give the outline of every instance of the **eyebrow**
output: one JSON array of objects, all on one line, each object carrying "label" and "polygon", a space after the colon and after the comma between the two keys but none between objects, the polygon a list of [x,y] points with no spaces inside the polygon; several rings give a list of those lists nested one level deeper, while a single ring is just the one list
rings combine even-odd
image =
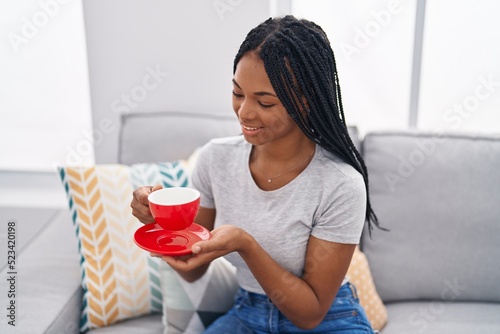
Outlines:
[{"label": "eyebrow", "polygon": [[[262,91],[258,91],[260,92],[255,92],[254,95],[261,96],[271,96],[276,98],[278,97],[274,94],[270,92]],[[240,89],[242,89],[239,84],[238,84],[234,78],[233,77],[232,81],[234,85]]]}]

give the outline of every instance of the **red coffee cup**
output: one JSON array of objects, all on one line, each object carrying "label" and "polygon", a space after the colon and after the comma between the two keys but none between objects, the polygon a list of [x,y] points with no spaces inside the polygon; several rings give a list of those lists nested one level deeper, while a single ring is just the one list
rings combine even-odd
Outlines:
[{"label": "red coffee cup", "polygon": [[199,209],[200,201],[200,193],[195,189],[184,187],[172,187],[170,188],[165,188],[152,192],[148,197],[150,210],[157,224],[159,224],[164,230],[174,230],[174,231],[186,229],[193,223]]}]

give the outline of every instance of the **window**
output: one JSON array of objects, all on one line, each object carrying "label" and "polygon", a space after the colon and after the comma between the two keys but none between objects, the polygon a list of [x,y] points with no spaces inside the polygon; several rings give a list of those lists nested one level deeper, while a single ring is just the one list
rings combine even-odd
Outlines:
[{"label": "window", "polygon": [[[411,0],[406,1],[390,0],[320,1],[292,0],[292,13],[297,16],[311,19],[323,27],[329,37],[337,59],[347,121],[359,127],[362,133],[377,129],[408,128],[411,92],[415,93],[411,86],[415,32],[415,26],[423,24],[423,38],[419,90],[416,128],[432,131],[452,130],[482,132],[500,132],[500,52],[500,22],[497,18],[500,7],[500,2],[484,0]],[[425,9],[420,21],[415,21],[417,5]]]},{"label": "window", "polygon": [[62,164],[92,164],[94,160],[88,80],[82,5],[80,1],[56,0],[44,0],[40,1],[10,1],[0,4],[1,35],[4,42],[0,44],[0,56],[2,60],[0,64],[0,89],[2,96],[0,103],[0,170],[53,171],[54,166]]},{"label": "window", "polygon": [[411,86],[411,73],[416,0],[402,2],[382,0],[333,1],[329,0],[314,1],[294,0],[292,4],[292,11],[294,15],[314,21],[324,29],[328,36],[336,57],[347,123],[358,126],[362,134],[372,130],[380,129],[403,128],[407,127]]},{"label": "window", "polygon": [[422,59],[422,72],[420,94],[419,127],[434,131],[444,130],[449,131],[500,132],[500,22],[497,17],[500,10],[500,1],[446,0],[427,1],[424,31],[424,43]]}]

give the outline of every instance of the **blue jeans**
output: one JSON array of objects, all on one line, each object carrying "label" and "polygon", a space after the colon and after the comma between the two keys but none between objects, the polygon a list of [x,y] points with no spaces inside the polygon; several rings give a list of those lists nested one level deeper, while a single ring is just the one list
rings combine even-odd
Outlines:
[{"label": "blue jeans", "polygon": [[365,313],[359,302],[354,285],[347,283],[340,287],[335,299],[330,309],[322,322],[315,328],[311,330],[302,330],[298,328],[289,321],[265,295],[252,293],[240,288],[235,297],[235,304],[227,313],[219,318],[202,333],[207,334],[253,334],[276,333],[324,333],[347,334],[358,334],[374,333],[368,321]]}]

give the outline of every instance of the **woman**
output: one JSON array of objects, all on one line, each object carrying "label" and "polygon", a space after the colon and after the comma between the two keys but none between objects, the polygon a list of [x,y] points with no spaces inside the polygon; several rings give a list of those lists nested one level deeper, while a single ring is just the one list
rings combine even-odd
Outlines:
[{"label": "woman", "polygon": [[[367,172],[362,159],[349,137],[344,118],[339,84],[334,56],[326,35],[320,27],[309,21],[287,16],[267,20],[249,32],[235,57],[233,84],[233,108],[241,125],[243,136],[213,140],[203,148],[192,176],[193,187],[201,191],[201,206],[195,222],[212,231],[212,239],[192,245],[193,256],[179,258],[164,256],[164,260],[188,281],[193,281],[203,275],[212,260],[223,255],[237,267],[237,277],[240,288],[233,308],[208,328],[206,333],[373,333],[356,296],[354,287],[344,278],[365,222],[379,226],[369,202]],[[153,222],[146,196],[162,186],[137,188],[131,205],[135,216],[144,223]]]}]

